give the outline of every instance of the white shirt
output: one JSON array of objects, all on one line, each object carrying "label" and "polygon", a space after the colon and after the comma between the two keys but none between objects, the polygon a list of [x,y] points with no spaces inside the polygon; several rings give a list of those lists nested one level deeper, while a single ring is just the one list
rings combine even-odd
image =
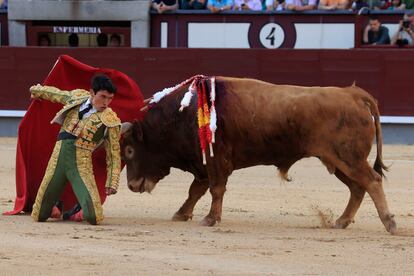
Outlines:
[{"label": "white shirt", "polygon": [[[413,45],[414,43],[414,42],[411,36],[408,32],[404,31],[399,31],[399,33],[398,38],[401,39],[407,39],[409,45]],[[412,28],[411,29],[413,32],[414,30],[413,28]]]},{"label": "white shirt", "polygon": [[[97,111],[93,106],[93,104],[92,107],[88,112],[83,115],[83,119],[87,118],[92,115],[92,114],[97,112]],[[81,105],[79,111],[81,111],[88,107],[89,104],[92,104],[89,97],[87,101],[86,101],[82,104]]]},{"label": "white shirt", "polygon": [[262,9],[262,5],[260,0],[247,0],[247,4],[244,0],[235,0],[235,8],[238,8],[238,10],[242,10],[241,8],[241,4],[245,3],[250,9],[251,10],[257,11],[261,11]]}]

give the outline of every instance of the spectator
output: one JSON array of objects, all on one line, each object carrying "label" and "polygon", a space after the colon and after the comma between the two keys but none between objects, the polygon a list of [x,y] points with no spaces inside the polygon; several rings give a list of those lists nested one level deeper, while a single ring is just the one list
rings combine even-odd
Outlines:
[{"label": "spectator", "polygon": [[38,46],[42,46],[44,47],[51,46],[51,41],[48,35],[46,34],[40,34],[38,38]]},{"label": "spectator", "polygon": [[392,4],[392,0],[381,0],[380,3],[379,8],[382,10],[387,10]]},{"label": "spectator", "polygon": [[68,43],[70,47],[78,47],[79,43],[79,38],[77,34],[75,33],[73,33],[68,36]]},{"label": "spectator", "polygon": [[370,18],[369,22],[364,31],[363,38],[363,43],[366,44],[375,45],[386,44],[390,44],[389,29],[384,26],[381,25],[381,23],[378,18],[374,17]]},{"label": "spectator", "polygon": [[170,12],[175,11],[178,9],[178,5],[177,0],[152,0],[152,9],[156,10],[159,14],[170,11]]},{"label": "spectator", "polygon": [[281,11],[285,9],[285,0],[278,0],[280,1],[274,0],[265,0],[265,10],[267,11],[271,11],[275,10],[277,11]]},{"label": "spectator", "polygon": [[246,11],[250,10],[257,11],[261,11],[262,9],[262,4],[261,0],[235,0],[234,5],[234,10],[242,10]]},{"label": "spectator", "polygon": [[0,9],[7,9],[8,4],[8,0],[0,0]]},{"label": "spectator", "polygon": [[287,10],[296,11],[301,11],[312,10],[316,8],[316,6],[317,0],[286,0],[286,8]]},{"label": "spectator", "polygon": [[401,20],[399,24],[399,28],[395,34],[393,36],[391,40],[391,44],[400,46],[407,45],[414,45],[414,11],[410,11],[410,12],[405,14],[403,18],[403,20]]},{"label": "spectator", "polygon": [[233,6],[233,0],[208,0],[207,7],[212,13],[219,13],[219,12],[231,10]]},{"label": "spectator", "polygon": [[113,47],[120,47],[121,45],[121,36],[118,34],[112,34],[110,38],[110,45],[108,46]]},{"label": "spectator", "polygon": [[372,10],[377,10],[384,9],[383,6],[384,4],[385,6],[386,2],[385,0],[371,0],[366,4],[368,4],[368,8]]},{"label": "spectator", "polygon": [[97,39],[97,43],[98,47],[106,47],[108,44],[108,36],[106,34],[102,33],[101,33],[95,38]]},{"label": "spectator", "polygon": [[205,9],[206,7],[206,0],[181,0],[181,9],[189,10],[190,9],[198,10]]},{"label": "spectator", "polygon": [[350,1],[348,0],[320,0],[319,4],[318,9],[325,10],[345,10],[350,8]]},{"label": "spectator", "polygon": [[366,8],[369,9],[369,6],[367,2],[363,0],[354,0],[351,5],[351,10],[356,11],[358,11],[362,9],[362,8]]},{"label": "spectator", "polygon": [[403,4],[402,0],[392,0],[391,6],[388,7],[388,10],[404,10],[406,8],[405,4]]}]

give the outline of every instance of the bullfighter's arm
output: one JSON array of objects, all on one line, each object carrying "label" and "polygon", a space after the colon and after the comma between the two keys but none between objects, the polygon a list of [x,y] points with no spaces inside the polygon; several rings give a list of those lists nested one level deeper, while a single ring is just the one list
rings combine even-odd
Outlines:
[{"label": "bullfighter's arm", "polygon": [[39,84],[38,84],[31,87],[30,88],[31,97],[34,98],[47,100],[56,103],[67,104],[69,100],[73,97],[81,97],[86,96],[90,93],[88,91],[81,89],[77,89],[70,91],[61,90],[55,87],[51,86],[43,86]]},{"label": "bullfighter's arm", "polygon": [[107,178],[105,187],[113,189],[115,194],[118,187],[119,183],[121,169],[120,150],[120,146],[119,142],[120,138],[120,126],[116,126],[112,127],[108,127],[108,132],[105,141],[106,158],[107,166]]}]

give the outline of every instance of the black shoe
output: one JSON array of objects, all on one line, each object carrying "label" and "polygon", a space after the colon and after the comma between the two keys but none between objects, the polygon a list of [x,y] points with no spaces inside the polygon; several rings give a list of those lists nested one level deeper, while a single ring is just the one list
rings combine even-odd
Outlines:
[{"label": "black shoe", "polygon": [[81,210],[81,207],[79,203],[74,206],[74,207],[67,211],[63,214],[63,220],[69,220],[69,218],[73,215],[77,213]]}]

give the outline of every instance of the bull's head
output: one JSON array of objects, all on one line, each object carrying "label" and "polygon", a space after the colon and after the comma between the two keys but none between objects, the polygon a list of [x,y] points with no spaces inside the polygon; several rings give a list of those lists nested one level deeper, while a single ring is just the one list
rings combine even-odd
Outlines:
[{"label": "bull's head", "polygon": [[170,170],[159,144],[157,146],[157,138],[152,139],[149,133],[144,133],[141,122],[135,122],[123,128],[125,132],[121,143],[121,156],[125,163],[126,163],[128,188],[134,192],[151,192],[159,181],[167,175],[169,174]]}]

